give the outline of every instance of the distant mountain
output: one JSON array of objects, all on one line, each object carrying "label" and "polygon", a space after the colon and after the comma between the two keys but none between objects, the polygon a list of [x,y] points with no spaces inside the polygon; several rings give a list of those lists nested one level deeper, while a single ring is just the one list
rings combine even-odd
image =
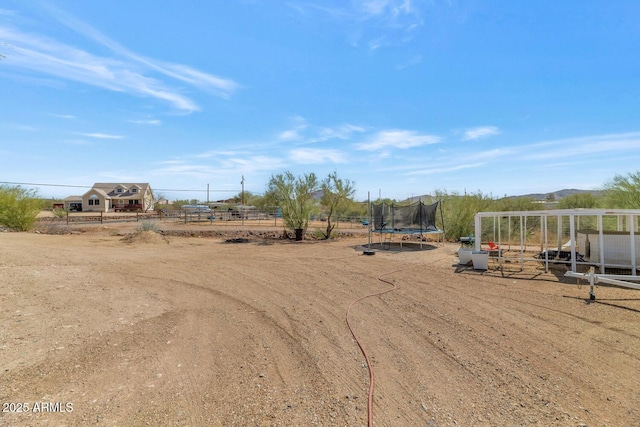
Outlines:
[{"label": "distant mountain", "polygon": [[591,193],[595,197],[601,196],[603,192],[600,190],[588,190],[568,189],[564,189],[549,193],[535,193],[523,195],[515,196],[510,197],[523,197],[528,198],[539,201],[544,201],[550,199],[557,201],[565,197],[570,196],[576,194]]},{"label": "distant mountain", "polygon": [[[591,193],[595,198],[603,195],[603,190],[590,190],[568,189],[563,189],[549,193],[535,193],[512,196],[506,196],[509,198],[528,198],[537,201],[546,201],[550,199],[555,202],[557,202],[563,198],[574,194]],[[430,195],[419,195],[421,196],[416,196],[406,199],[401,203],[410,202],[416,202],[420,200],[426,203],[436,200],[436,196]]]}]

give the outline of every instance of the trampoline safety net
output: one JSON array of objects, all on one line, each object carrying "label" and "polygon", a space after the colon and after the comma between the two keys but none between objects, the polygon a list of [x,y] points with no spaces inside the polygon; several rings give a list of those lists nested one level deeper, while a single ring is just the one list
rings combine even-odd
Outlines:
[{"label": "trampoline safety net", "polygon": [[436,224],[436,215],[439,201],[427,206],[422,201],[406,206],[397,206],[384,203],[376,204],[372,204],[373,222],[374,231],[381,232],[423,232],[438,231]]}]

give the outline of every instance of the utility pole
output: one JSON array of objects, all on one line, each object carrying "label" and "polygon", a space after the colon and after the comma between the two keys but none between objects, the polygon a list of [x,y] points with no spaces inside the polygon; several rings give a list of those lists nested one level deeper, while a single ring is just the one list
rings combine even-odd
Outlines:
[{"label": "utility pole", "polygon": [[207,205],[208,205],[210,201],[209,194],[209,184],[207,184]]}]

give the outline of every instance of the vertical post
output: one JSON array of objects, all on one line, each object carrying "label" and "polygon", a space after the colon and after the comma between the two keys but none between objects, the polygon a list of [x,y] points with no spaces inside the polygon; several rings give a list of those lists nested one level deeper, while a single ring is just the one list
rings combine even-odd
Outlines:
[{"label": "vertical post", "polygon": [[371,249],[371,228],[372,224],[371,211],[371,207],[370,192],[368,192],[368,248]]},{"label": "vertical post", "polygon": [[559,254],[562,248],[562,240],[561,242],[562,236],[562,218],[559,214],[557,217],[557,241],[558,245],[557,248],[558,254]]},{"label": "vertical post", "polygon": [[[598,214],[598,226],[599,232],[598,236],[599,248],[600,265],[601,274],[605,274],[605,270],[604,247],[603,223],[602,214]],[[589,253],[589,258],[591,255]]]},{"label": "vertical post", "polygon": [[244,185],[245,179],[244,181],[244,177],[242,174],[241,186],[242,184],[241,197],[241,211],[242,225],[244,225],[244,211],[245,213],[244,204]]},{"label": "vertical post", "polygon": [[636,276],[636,257],[635,234],[635,225],[634,218],[633,214],[629,214],[628,219],[629,228],[630,234],[630,250],[631,258],[632,276]]},{"label": "vertical post", "polygon": [[[526,237],[524,233],[526,228],[526,218],[522,213],[520,216],[520,245],[521,267],[522,271],[524,268],[524,255],[526,244]],[[523,222],[523,216],[524,218],[524,225]]]},{"label": "vertical post", "polygon": [[209,192],[209,185],[207,182],[207,205],[208,205],[210,201]]},{"label": "vertical post", "polygon": [[572,272],[577,272],[576,259],[576,243],[575,220],[575,216],[573,213],[569,215],[570,223],[570,231],[571,253],[571,264]]},{"label": "vertical post", "polygon": [[499,215],[497,220],[498,228],[498,236],[497,240],[498,248],[498,263],[500,268],[502,268],[502,253],[501,232],[501,218]]},{"label": "vertical post", "polygon": [[69,213],[67,210],[66,215],[66,224],[69,225]]},{"label": "vertical post", "polygon": [[544,243],[545,263],[545,272],[549,272],[549,261],[548,234],[548,218],[546,215],[542,217],[543,221],[544,235]]},{"label": "vertical post", "polygon": [[478,213],[477,213],[474,218],[475,236],[475,250],[478,251],[481,249],[481,239],[482,235],[481,224],[481,219]]},{"label": "vertical post", "polygon": [[103,223],[103,211],[100,211],[100,223]]}]

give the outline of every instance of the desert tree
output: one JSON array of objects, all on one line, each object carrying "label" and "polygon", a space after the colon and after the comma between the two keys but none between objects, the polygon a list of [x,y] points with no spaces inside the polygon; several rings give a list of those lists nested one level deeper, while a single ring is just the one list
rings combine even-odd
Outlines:
[{"label": "desert tree", "polygon": [[337,172],[333,171],[321,183],[322,196],[320,203],[326,208],[327,218],[326,217],[327,225],[325,235],[325,239],[329,239],[336,224],[335,217],[346,210],[355,192],[355,183],[347,179],[338,178]]},{"label": "desert tree", "polygon": [[640,209],[640,171],[634,173],[630,173],[626,176],[618,175],[615,176],[612,181],[608,182],[604,185],[605,191],[605,195],[606,207],[611,208],[636,209]]},{"label": "desert tree", "polygon": [[305,231],[308,227],[310,219],[316,208],[317,204],[313,196],[319,185],[317,177],[314,173],[304,174],[301,176],[295,177],[291,172],[287,171],[282,174],[272,175],[267,186],[267,190],[264,197],[271,204],[280,208],[284,222],[286,227],[292,230],[301,230]]},{"label": "desert tree", "polygon": [[37,219],[37,217],[43,206],[43,200],[36,196],[36,191],[27,189],[20,186],[12,186],[0,185],[0,224],[12,229],[22,231],[26,231],[33,227]]}]

